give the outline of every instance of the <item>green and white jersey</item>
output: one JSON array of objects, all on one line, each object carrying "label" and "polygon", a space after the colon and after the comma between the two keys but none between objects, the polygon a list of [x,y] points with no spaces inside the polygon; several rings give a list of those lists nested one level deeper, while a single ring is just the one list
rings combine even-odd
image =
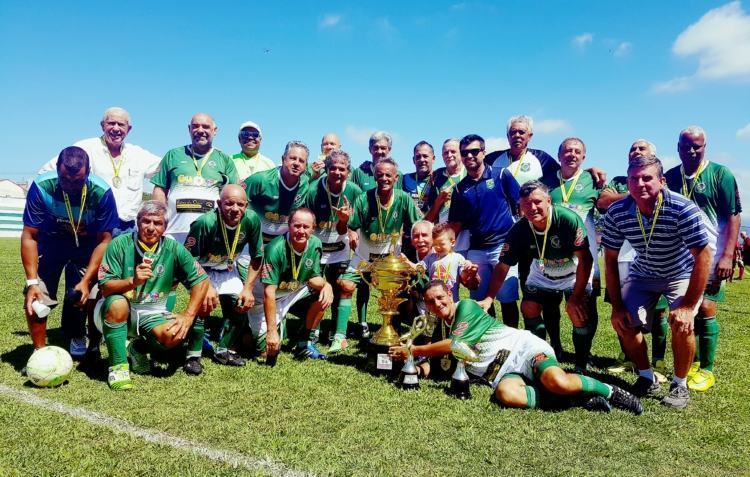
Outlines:
[{"label": "green and white jersey", "polygon": [[[349,178],[349,180],[359,187],[365,192],[376,188],[377,186],[376,180],[374,174],[374,167],[372,161],[366,161],[358,167],[353,169]],[[402,183],[403,179],[401,173],[397,172],[397,181],[395,187],[397,189],[402,189]]]},{"label": "green and white jersey", "polygon": [[[628,194],[627,180],[627,176],[616,176],[610,180],[604,190],[610,190],[620,194]],[[627,240],[625,240],[618,254],[618,262],[623,263],[629,263],[634,261],[637,254],[633,248]]]},{"label": "green and white jersey", "polygon": [[391,246],[391,235],[396,234],[401,235],[403,230],[411,230],[413,223],[421,219],[422,215],[408,194],[401,190],[393,190],[391,205],[381,204],[379,208],[376,196],[377,189],[373,189],[358,196],[353,206],[353,210],[348,225],[351,230],[360,231],[360,238],[356,253],[360,258],[354,257],[353,260],[362,260],[369,261],[375,256],[379,256],[389,253]]},{"label": "green and white jersey", "polygon": [[[511,266],[531,260],[530,272],[525,285],[554,290],[568,290],[574,288],[578,263],[575,252],[589,248],[588,240],[583,221],[575,212],[560,205],[553,205],[550,211],[551,219],[550,227],[546,234],[546,246],[545,242],[545,233],[533,230],[527,218],[522,218],[513,225],[501,250],[500,261]],[[540,260],[541,249],[544,248],[544,259]]]},{"label": "green and white jersey", "polygon": [[[141,285],[125,294],[133,310],[138,311],[158,312],[166,310],[166,302],[174,282],[180,281],[188,290],[209,277],[198,262],[183,245],[170,238],[162,238],[155,253],[146,252],[153,261],[151,267],[154,276]],[[98,278],[100,286],[111,280],[127,279],[133,277],[135,268],[143,262],[144,252],[137,243],[138,239],[136,233],[120,235],[112,240],[106,250],[98,272]]]},{"label": "green and white jersey", "polygon": [[292,211],[303,206],[309,186],[308,177],[304,174],[300,177],[296,185],[290,188],[285,185],[281,178],[281,167],[254,174],[247,178],[244,183],[249,201],[249,207],[260,216],[264,243],[268,243],[274,237],[285,234],[288,230],[288,218]]},{"label": "green and white jersey", "polygon": [[230,157],[218,149],[212,149],[205,155],[193,155],[190,145],[169,150],[161,161],[158,173],[150,180],[153,184],[167,190],[168,222],[165,234],[184,233],[188,232],[191,223],[201,214],[214,209],[222,186],[231,183],[236,183],[238,179],[236,169]]},{"label": "green and white jersey", "polygon": [[321,268],[322,246],[321,242],[316,236],[311,236],[304,251],[300,253],[294,251],[289,242],[287,234],[273,238],[265,247],[263,256],[264,260],[261,270],[261,283],[265,285],[277,285],[276,295],[277,299],[294,292],[299,289],[306,286],[306,282],[310,279],[321,275]]},{"label": "green and white jersey", "polygon": [[361,189],[349,181],[344,182],[343,193],[333,194],[328,191],[326,175],[310,185],[305,203],[306,207],[312,210],[315,215],[316,225],[315,235],[321,240],[323,248],[322,264],[348,262],[350,259],[349,234],[340,235],[335,229],[338,222],[338,215],[333,211],[332,207],[340,208],[344,205],[346,197],[351,207],[362,193]]},{"label": "green and white jersey", "polygon": [[233,155],[232,160],[237,170],[239,181],[243,181],[254,174],[268,170],[276,167],[272,160],[260,153],[259,153],[252,157],[249,157],[242,152]]},{"label": "green and white jersey", "polygon": [[676,166],[665,173],[668,188],[689,198],[700,208],[703,222],[706,228],[709,238],[709,246],[714,256],[714,266],[718,260],[726,245],[722,232],[727,225],[730,216],[741,213],[741,206],[737,182],[730,169],[724,166],[705,160],[703,168],[691,176],[685,176],[683,181],[682,166]]},{"label": "green and white jersey", "polygon": [[[200,216],[191,226],[185,242],[185,247],[199,262],[205,268],[211,270],[227,270],[239,265],[238,270],[243,281],[246,279],[248,260],[237,261],[243,249],[247,246],[249,258],[262,258],[262,246],[261,223],[256,213],[247,209],[238,226],[232,227],[223,224],[226,235],[221,232],[222,223],[219,219],[220,210],[216,209]],[[230,262],[229,252],[234,246],[234,263]],[[238,233],[236,246],[234,242],[236,233]]]}]

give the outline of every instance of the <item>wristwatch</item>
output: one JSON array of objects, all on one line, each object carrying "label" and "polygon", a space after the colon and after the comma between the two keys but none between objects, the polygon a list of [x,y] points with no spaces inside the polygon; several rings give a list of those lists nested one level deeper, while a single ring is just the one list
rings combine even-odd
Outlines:
[{"label": "wristwatch", "polygon": [[35,279],[27,279],[26,282],[26,287],[29,287],[35,285],[39,285],[39,279],[37,278],[33,278]]}]

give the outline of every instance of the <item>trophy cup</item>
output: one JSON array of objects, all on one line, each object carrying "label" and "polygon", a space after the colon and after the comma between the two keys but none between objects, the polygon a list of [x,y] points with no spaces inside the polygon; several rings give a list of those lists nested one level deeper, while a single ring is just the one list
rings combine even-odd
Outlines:
[{"label": "trophy cup", "polygon": [[418,390],[419,386],[418,371],[414,361],[414,358],[411,352],[411,347],[415,339],[426,331],[428,322],[427,318],[423,315],[414,319],[414,321],[409,331],[400,337],[400,342],[407,350],[407,359],[399,375],[398,382],[402,389],[407,390]]},{"label": "trophy cup", "polygon": [[[407,299],[399,296],[402,292],[411,289],[410,283],[412,276],[424,274],[423,268],[412,269],[406,259],[395,254],[396,244],[400,235],[394,232],[391,236],[391,249],[387,256],[375,259],[370,263],[362,261],[357,271],[366,283],[380,292],[378,299],[378,308],[383,318],[383,324],[370,340],[374,354],[376,370],[385,372],[393,370],[393,364],[388,352],[389,347],[397,345],[401,342],[398,334],[391,322],[394,316],[398,314],[397,307]],[[371,282],[365,278],[365,273],[371,273]]]},{"label": "trophy cup", "polygon": [[471,399],[470,386],[470,381],[467,373],[465,369],[465,361],[474,362],[479,361],[479,358],[474,350],[466,343],[462,341],[453,341],[451,344],[451,352],[457,359],[457,366],[451,378],[450,388],[448,393],[459,399],[464,400]]}]

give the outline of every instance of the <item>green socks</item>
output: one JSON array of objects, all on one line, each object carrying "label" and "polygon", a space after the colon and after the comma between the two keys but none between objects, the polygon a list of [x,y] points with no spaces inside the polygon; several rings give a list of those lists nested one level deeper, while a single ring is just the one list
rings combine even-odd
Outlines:
[{"label": "green socks", "polygon": [[537,407],[537,393],[536,389],[532,386],[526,384],[525,389],[527,401],[526,408],[528,409],[532,409]]},{"label": "green socks", "polygon": [[658,360],[663,360],[665,355],[667,341],[668,325],[667,316],[664,314],[657,316],[655,321],[652,326],[652,361],[654,364]]},{"label": "green socks", "polygon": [[586,394],[592,394],[600,396],[609,399],[612,393],[612,388],[608,385],[596,379],[587,376],[581,375],[577,376],[581,379],[582,387],[582,392]]},{"label": "green socks", "polygon": [[194,322],[188,334],[188,345],[187,358],[196,357],[201,357],[202,351],[203,341],[205,333],[204,319],[201,317],[196,317]]},{"label": "green socks", "polygon": [[360,283],[357,289],[356,305],[357,307],[359,322],[362,323],[367,323],[367,306],[369,299],[369,286],[365,284]]},{"label": "green socks", "polygon": [[700,358],[696,355],[696,360],[700,359],[700,366],[702,369],[713,372],[713,368],[716,351],[718,343],[719,325],[715,316],[695,320],[696,323],[702,320],[703,324],[701,332],[698,336],[698,349]]},{"label": "green socks", "polygon": [[546,330],[544,322],[541,316],[536,317],[528,318],[524,318],[524,328],[532,333],[536,336],[546,341]]},{"label": "green socks", "polygon": [[233,343],[238,331],[243,328],[247,317],[247,313],[237,313],[233,310],[237,302],[237,297],[232,295],[220,295],[220,301],[222,308],[222,314],[226,317],[223,323],[221,337],[216,348],[225,350],[229,348]]},{"label": "green socks", "polygon": [[127,356],[126,343],[128,331],[127,328],[127,322],[124,322],[112,324],[106,321],[103,321],[103,333],[109,354],[109,362],[110,366],[114,366],[122,364],[127,364]]},{"label": "green socks", "polygon": [[335,333],[345,336],[347,330],[347,326],[351,312],[352,306],[352,302],[351,298],[347,299],[341,299],[338,304],[336,311],[337,311],[337,315],[335,319]]}]

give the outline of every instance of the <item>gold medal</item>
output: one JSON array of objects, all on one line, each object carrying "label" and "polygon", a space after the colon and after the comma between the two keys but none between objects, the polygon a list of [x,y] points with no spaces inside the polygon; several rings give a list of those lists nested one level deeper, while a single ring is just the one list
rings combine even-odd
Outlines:
[{"label": "gold medal", "polygon": [[279,285],[279,289],[282,290],[288,289],[287,288],[287,282],[282,281]]},{"label": "gold medal", "polygon": [[289,283],[289,289],[292,291],[296,291],[299,287],[299,286],[298,282],[294,281],[293,281]]},{"label": "gold medal", "polygon": [[440,360],[440,366],[443,371],[449,371],[451,366],[451,359],[447,356],[443,356]]},{"label": "gold medal", "polygon": [[370,236],[370,240],[374,242],[378,240],[378,237],[379,235],[375,233],[371,233]]},{"label": "gold medal", "polygon": [[197,176],[193,177],[193,184],[197,186],[203,186],[204,184],[204,180],[202,176]]}]

